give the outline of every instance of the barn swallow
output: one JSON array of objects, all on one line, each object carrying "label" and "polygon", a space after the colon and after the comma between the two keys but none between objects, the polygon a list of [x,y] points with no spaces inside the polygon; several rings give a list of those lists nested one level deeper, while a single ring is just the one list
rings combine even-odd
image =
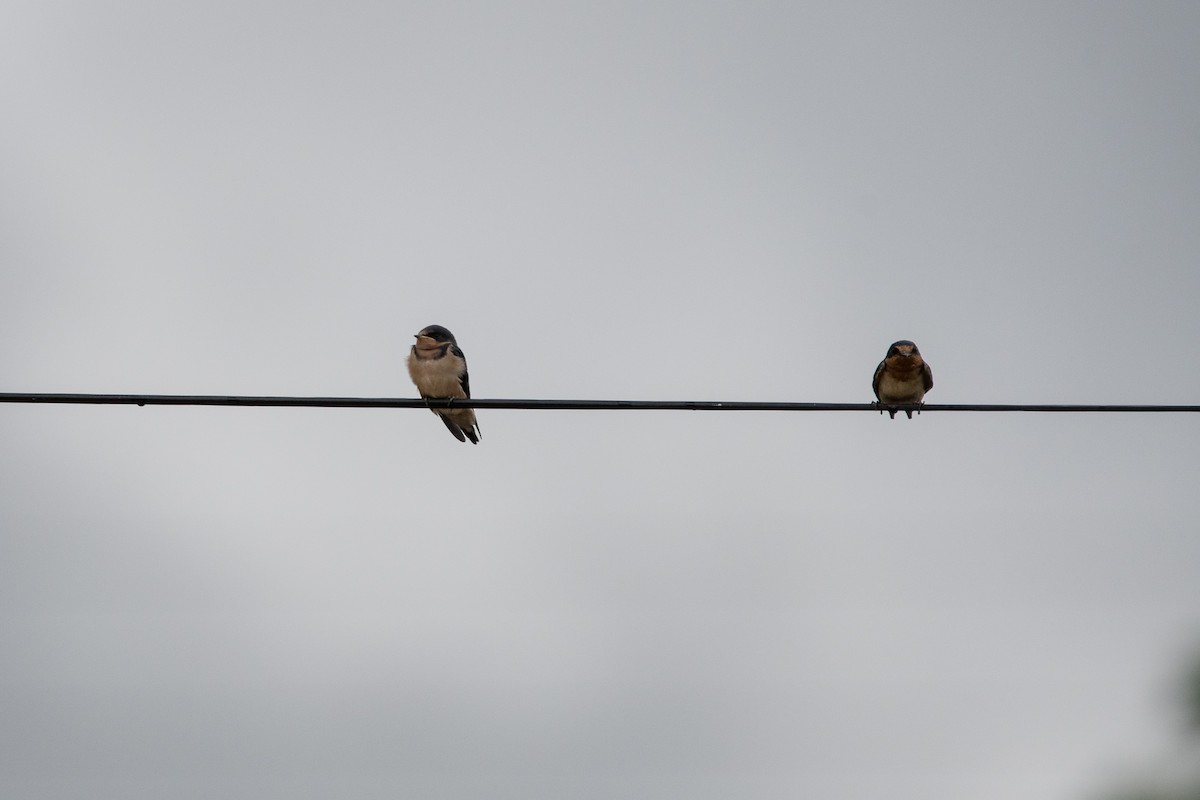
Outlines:
[{"label": "barn swallow", "polygon": [[437,408],[434,401],[470,397],[468,370],[464,355],[451,331],[439,325],[430,325],[415,335],[416,343],[412,346],[407,363],[409,373],[420,394],[430,405],[432,411],[440,417],[450,432],[461,442],[470,441],[475,445],[482,436],[472,408]]},{"label": "barn swallow", "polygon": [[[906,339],[893,343],[875,371],[872,386],[882,412],[885,405],[922,403],[925,395],[933,386],[931,367],[924,361],[916,344]],[[893,419],[898,409],[888,408],[889,417]],[[905,409],[908,419],[912,418],[912,410]]]}]

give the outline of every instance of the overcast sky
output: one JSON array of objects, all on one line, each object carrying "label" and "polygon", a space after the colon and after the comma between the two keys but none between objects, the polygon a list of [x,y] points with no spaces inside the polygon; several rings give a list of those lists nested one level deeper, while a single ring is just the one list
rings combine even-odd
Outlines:
[{"label": "overcast sky", "polygon": [[[1200,397],[1200,5],[1194,3],[6,2],[0,21],[0,391],[416,396],[403,365],[414,332],[436,322],[458,335],[476,397],[869,402],[872,369],[894,339],[915,339],[934,369],[933,403],[1195,403]],[[7,406],[0,407],[0,795],[33,798],[759,798],[1085,800],[1159,754],[1173,735],[1171,683],[1200,642],[1200,416],[928,413],[910,421],[865,413],[479,411],[482,443],[461,445],[425,410]]]}]

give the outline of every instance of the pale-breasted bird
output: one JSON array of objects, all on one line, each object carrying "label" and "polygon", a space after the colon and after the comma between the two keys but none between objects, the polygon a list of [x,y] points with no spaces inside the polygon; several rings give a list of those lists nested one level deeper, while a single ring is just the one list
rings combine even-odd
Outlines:
[{"label": "pale-breasted bird", "polygon": [[[921,404],[926,393],[934,386],[931,368],[924,360],[916,344],[906,339],[893,343],[875,371],[872,386],[880,406],[900,404]],[[897,409],[888,409],[889,417],[894,419]],[[905,409],[908,419],[912,418],[912,410]]]},{"label": "pale-breasted bird", "polygon": [[432,411],[439,416],[452,434],[461,442],[469,440],[476,445],[482,436],[472,408],[438,408],[436,401],[457,398],[470,398],[469,376],[464,355],[451,331],[439,325],[430,325],[415,335],[416,343],[412,346],[407,363],[409,373],[420,394],[429,404]]}]

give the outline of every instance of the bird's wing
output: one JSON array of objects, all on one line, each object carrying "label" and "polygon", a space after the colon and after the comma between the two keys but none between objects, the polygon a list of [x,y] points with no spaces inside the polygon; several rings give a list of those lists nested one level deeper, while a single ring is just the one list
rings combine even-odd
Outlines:
[{"label": "bird's wing", "polygon": [[933,387],[934,383],[931,369],[928,363],[924,363],[922,373],[924,390],[927,392]]},{"label": "bird's wing", "polygon": [[452,345],[451,350],[452,354],[463,360],[463,371],[460,377],[460,384],[467,398],[471,397],[469,385],[469,373],[466,364],[465,356],[461,350],[457,345]]},{"label": "bird's wing", "polygon": [[879,399],[879,389],[881,380],[885,370],[886,361],[881,361],[875,371],[872,382],[872,387],[877,400]]}]

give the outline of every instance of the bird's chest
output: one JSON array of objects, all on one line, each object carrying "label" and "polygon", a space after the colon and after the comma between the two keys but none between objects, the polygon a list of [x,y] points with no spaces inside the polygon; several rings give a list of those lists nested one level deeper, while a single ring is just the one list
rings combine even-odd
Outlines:
[{"label": "bird's chest", "polygon": [[892,369],[884,371],[880,381],[880,395],[898,399],[921,393],[923,387],[919,368],[902,370]]},{"label": "bird's chest", "polygon": [[408,361],[408,370],[413,381],[422,395],[434,397],[445,397],[462,396],[463,392],[460,382],[460,365],[458,360],[450,356],[426,359],[419,358],[414,354],[410,354]]}]

